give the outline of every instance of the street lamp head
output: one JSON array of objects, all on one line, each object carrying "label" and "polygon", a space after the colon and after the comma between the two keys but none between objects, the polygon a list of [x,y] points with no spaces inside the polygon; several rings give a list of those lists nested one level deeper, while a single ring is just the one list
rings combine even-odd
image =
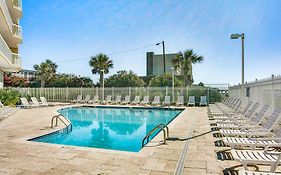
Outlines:
[{"label": "street lamp head", "polygon": [[231,34],[230,38],[233,39],[237,39],[242,36],[239,34]]},{"label": "street lamp head", "polygon": [[160,42],[155,45],[157,46],[161,45],[160,44]]}]

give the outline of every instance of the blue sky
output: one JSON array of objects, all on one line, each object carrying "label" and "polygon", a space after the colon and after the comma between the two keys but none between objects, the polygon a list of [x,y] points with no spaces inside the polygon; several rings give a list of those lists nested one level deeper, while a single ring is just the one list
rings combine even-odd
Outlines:
[{"label": "blue sky", "polygon": [[[30,68],[46,59],[50,59],[58,64],[58,72],[69,73],[91,77],[95,82],[99,75],[92,75],[88,63],[90,56],[95,55],[101,52],[109,55],[113,61],[114,67],[107,76],[119,70],[132,70],[140,75],[146,75],[146,51],[161,53],[161,47],[153,45],[158,42],[164,40],[167,52],[176,52],[187,49],[193,49],[197,53],[205,57],[205,62],[194,66],[194,76],[195,82],[214,83],[227,83],[236,84],[241,81],[241,40],[229,40],[230,34],[244,32],[246,36],[245,43],[245,81],[268,77],[272,74],[280,74],[281,36],[281,0],[237,0],[233,1],[221,0],[175,0],[149,1],[127,0],[119,1],[109,0],[105,1],[83,0],[76,1],[64,0],[23,0],[23,16],[21,23],[23,30],[24,41],[20,48],[23,61],[23,68]],[[145,46],[150,46],[145,48],[119,54],[115,54],[121,51],[137,48]]]}]

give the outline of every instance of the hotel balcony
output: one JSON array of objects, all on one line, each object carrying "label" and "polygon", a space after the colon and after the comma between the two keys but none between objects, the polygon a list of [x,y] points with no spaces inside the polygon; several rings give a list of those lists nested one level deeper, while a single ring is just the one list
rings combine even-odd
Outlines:
[{"label": "hotel balcony", "polygon": [[22,0],[6,0],[9,10],[11,14],[11,16],[15,17],[16,18],[21,18],[22,16]]},{"label": "hotel balcony", "polygon": [[22,40],[22,30],[21,26],[14,24],[13,23],[12,32],[13,36],[19,38],[19,40]]},{"label": "hotel balcony", "polygon": [[15,53],[14,54],[5,42],[1,35],[0,37],[0,69],[7,72],[18,72],[21,68],[21,58],[19,54]]},{"label": "hotel balcony", "polygon": [[6,4],[5,2],[6,1],[1,0],[0,3],[0,33],[8,45],[10,47],[14,48],[18,46],[18,44],[22,43],[22,31],[21,27],[16,23],[18,23],[18,19],[14,17],[11,17],[10,10],[9,8],[8,10],[8,4],[12,2],[12,0],[7,0],[6,2],[10,2]]}]

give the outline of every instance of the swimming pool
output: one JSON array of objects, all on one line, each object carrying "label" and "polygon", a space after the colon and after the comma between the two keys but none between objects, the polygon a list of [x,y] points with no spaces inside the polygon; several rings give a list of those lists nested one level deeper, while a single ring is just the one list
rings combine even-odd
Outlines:
[{"label": "swimming pool", "polygon": [[[183,110],[177,109],[168,109],[128,108],[106,107],[73,107],[59,110],[58,112],[69,119],[73,126],[72,132],[69,133],[65,132],[58,132],[39,137],[31,140],[33,141],[67,145],[88,147],[108,149],[136,152],[142,149],[142,139],[156,126],[162,123],[167,124],[173,120]],[[151,138],[153,138],[154,134]]]}]

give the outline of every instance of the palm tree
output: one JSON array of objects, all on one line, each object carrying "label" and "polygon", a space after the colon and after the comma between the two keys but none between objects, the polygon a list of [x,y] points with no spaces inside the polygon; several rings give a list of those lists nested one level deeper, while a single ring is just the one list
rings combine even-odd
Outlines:
[{"label": "palm tree", "polygon": [[58,66],[53,62],[49,59],[48,59],[44,62],[42,62],[42,63],[38,65],[36,64],[33,66],[35,71],[36,71],[36,78],[41,81],[41,87],[45,87],[46,82],[50,81],[54,76],[56,72],[56,70]]},{"label": "palm tree", "polygon": [[195,53],[194,53],[192,49],[189,49],[184,51],[184,53],[180,52],[176,55],[176,56],[172,61],[175,68],[175,69],[179,69],[183,72],[182,73],[184,76],[185,85],[189,85],[190,86],[193,82],[192,64],[200,63],[203,62],[204,58],[203,56],[198,55]]},{"label": "palm tree", "polygon": [[109,69],[112,68],[113,68],[113,61],[106,55],[101,53],[95,56],[92,56],[89,62],[90,67],[92,67],[92,74],[99,74],[100,77],[99,80],[101,86],[103,79],[102,70],[104,70],[104,74],[105,74],[109,73]]}]

